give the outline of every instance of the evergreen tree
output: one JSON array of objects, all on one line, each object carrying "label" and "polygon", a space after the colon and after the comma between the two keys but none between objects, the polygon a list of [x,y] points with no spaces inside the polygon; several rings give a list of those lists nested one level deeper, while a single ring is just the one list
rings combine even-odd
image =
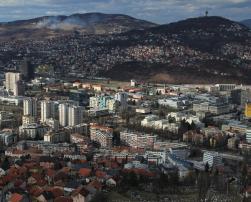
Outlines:
[{"label": "evergreen tree", "polygon": [[190,130],[196,130],[197,129],[196,125],[192,120],[192,123],[190,125]]},{"label": "evergreen tree", "polygon": [[199,188],[198,197],[198,201],[204,202],[205,200],[206,202],[206,197],[208,190],[210,186],[210,177],[208,172],[202,172],[199,174],[198,183],[198,190]]},{"label": "evergreen tree", "polygon": [[10,168],[10,163],[8,158],[6,156],[2,164],[2,169],[6,171],[7,170]]},{"label": "evergreen tree", "polygon": [[138,177],[137,176],[134,172],[130,172],[128,178],[128,183],[133,187],[137,187],[138,185]]}]

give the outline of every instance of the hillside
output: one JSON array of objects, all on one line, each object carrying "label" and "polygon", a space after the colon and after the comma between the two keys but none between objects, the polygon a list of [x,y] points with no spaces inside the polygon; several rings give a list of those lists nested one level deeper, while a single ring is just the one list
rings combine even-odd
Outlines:
[{"label": "hillside", "polygon": [[48,38],[62,36],[71,34],[77,32],[83,34],[109,34],[120,33],[128,31],[134,29],[143,29],[155,26],[156,24],[142,20],[136,19],[132,17],[126,15],[114,14],[92,13],[87,13],[85,14],[75,14],[68,16],[45,16],[28,20],[23,20],[5,23],[0,23],[0,40],[18,39],[19,40],[31,38],[35,39]]},{"label": "hillside", "polygon": [[247,19],[240,22],[241,23],[246,26],[250,28],[251,28],[251,19]]},{"label": "hillside", "polygon": [[138,74],[140,79],[160,80],[179,83],[204,83],[224,81],[229,82],[246,82],[250,83],[251,69],[251,32],[247,27],[232,21],[219,17],[204,17],[200,18],[195,18],[160,26],[137,32],[133,31],[123,34],[127,41],[123,41],[123,48],[119,51],[133,49],[131,53],[127,51],[127,54],[134,59],[137,52],[137,59],[133,61],[127,61],[124,63],[114,65],[116,66],[103,74],[115,78],[123,75],[121,79],[126,78],[131,78]]},{"label": "hillside", "polygon": [[[1,68],[15,68],[16,64],[16,60],[20,60],[20,55],[24,55],[31,60],[34,66],[38,66],[42,64],[52,65],[59,76],[67,76],[83,78],[87,76],[96,76],[109,77],[113,79],[126,80],[133,78],[141,80],[146,80],[163,81],[173,83],[205,83],[232,82],[251,84],[251,30],[242,24],[220,17],[211,16],[213,17],[202,17],[189,19],[170,24],[141,29],[133,29],[126,32],[122,32],[102,35],[94,34],[88,35],[74,32],[68,35],[63,35],[50,39],[44,38],[41,40],[33,39],[25,40],[21,42],[9,41],[0,45],[0,60],[2,64]],[[14,22],[14,24],[25,24],[22,22]],[[53,25],[47,23],[46,26],[51,26]]]}]

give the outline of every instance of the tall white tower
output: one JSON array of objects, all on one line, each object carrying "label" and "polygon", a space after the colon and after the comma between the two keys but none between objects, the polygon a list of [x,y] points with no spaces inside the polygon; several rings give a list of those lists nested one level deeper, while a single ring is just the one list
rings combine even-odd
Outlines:
[{"label": "tall white tower", "polygon": [[41,102],[41,122],[44,123],[45,123],[47,119],[52,118],[56,117],[55,116],[55,103],[52,101],[45,101],[47,100]]},{"label": "tall white tower", "polygon": [[65,104],[60,104],[59,107],[59,124],[64,127],[68,126],[68,120],[69,108],[69,104],[67,104],[63,103]]},{"label": "tall white tower", "polygon": [[12,92],[13,92],[14,96],[20,96],[24,94],[24,82],[23,84],[22,80],[20,80],[16,82],[14,88]]},{"label": "tall white tower", "polygon": [[116,100],[120,102],[120,106],[122,109],[126,109],[127,108],[127,104],[128,94],[125,92],[119,92],[115,94],[115,100]]},{"label": "tall white tower", "polygon": [[83,108],[78,106],[70,106],[69,109],[69,117],[68,115],[69,126],[74,126],[79,124],[82,123],[83,119]]},{"label": "tall white tower", "polygon": [[5,86],[6,90],[11,91],[13,94],[16,90],[17,88],[18,90],[18,85],[21,83],[18,81],[21,81],[21,73],[11,72],[6,72],[5,75]]},{"label": "tall white tower", "polygon": [[27,98],[29,99],[25,99],[23,102],[23,115],[26,116],[31,116],[36,117],[37,115],[37,100],[33,98]]}]

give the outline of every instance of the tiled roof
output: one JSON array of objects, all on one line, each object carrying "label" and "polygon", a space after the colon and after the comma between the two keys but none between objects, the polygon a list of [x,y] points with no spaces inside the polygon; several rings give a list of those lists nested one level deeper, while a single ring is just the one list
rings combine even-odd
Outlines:
[{"label": "tiled roof", "polygon": [[81,194],[82,196],[87,197],[89,195],[89,191],[83,187],[80,187],[78,188],[72,192],[72,196],[76,196],[77,194]]},{"label": "tiled roof", "polygon": [[42,178],[41,174],[37,173],[32,173],[32,177],[36,179],[36,180],[40,180]]},{"label": "tiled roof", "polygon": [[84,177],[86,177],[90,176],[91,170],[91,169],[86,168],[82,168],[79,170],[79,174]]},{"label": "tiled roof", "polygon": [[23,180],[19,179],[17,179],[14,183],[15,188],[16,187],[20,187],[24,182]]},{"label": "tiled roof", "polygon": [[62,196],[63,196],[64,192],[62,189],[55,187],[52,188],[47,191],[53,192],[52,193],[55,199],[56,198]]},{"label": "tiled roof", "polygon": [[33,186],[28,189],[30,195],[37,197],[41,195],[44,191],[41,187],[37,186]]},{"label": "tiled roof", "polygon": [[57,197],[54,201],[55,202],[73,202],[73,199],[71,197],[59,196],[61,197]]},{"label": "tiled roof", "polygon": [[100,178],[104,178],[106,175],[106,173],[102,171],[97,170],[95,173],[96,177]]},{"label": "tiled roof", "polygon": [[8,201],[11,202],[18,202],[22,200],[23,198],[23,196],[17,193],[13,193],[11,196],[10,200]]}]

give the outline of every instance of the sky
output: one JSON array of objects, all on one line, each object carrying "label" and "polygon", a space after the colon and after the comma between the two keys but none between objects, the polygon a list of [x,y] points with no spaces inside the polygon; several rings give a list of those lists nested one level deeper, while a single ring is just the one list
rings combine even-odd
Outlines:
[{"label": "sky", "polygon": [[27,19],[47,15],[68,15],[76,13],[98,12],[115,14],[126,14],[138,18],[143,19],[157,23],[163,24],[180,20],[192,17],[203,16],[206,10],[208,10],[210,15],[222,16],[234,20],[239,21],[245,19],[251,19],[251,0],[0,0],[0,22]]}]

